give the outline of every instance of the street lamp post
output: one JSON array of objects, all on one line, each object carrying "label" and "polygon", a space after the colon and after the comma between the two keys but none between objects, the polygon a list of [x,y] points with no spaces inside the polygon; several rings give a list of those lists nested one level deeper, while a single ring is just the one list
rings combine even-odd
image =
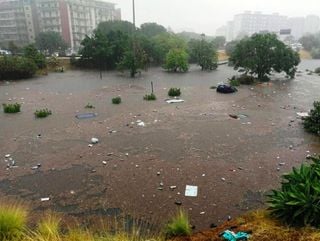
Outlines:
[{"label": "street lamp post", "polygon": [[133,64],[131,72],[131,77],[133,77],[134,78],[136,70],[135,69],[136,59],[136,55],[135,57],[136,53],[135,40],[135,33],[136,29],[135,20],[136,22],[135,15],[135,0],[132,0],[133,14],[133,25],[132,38],[133,60]]}]

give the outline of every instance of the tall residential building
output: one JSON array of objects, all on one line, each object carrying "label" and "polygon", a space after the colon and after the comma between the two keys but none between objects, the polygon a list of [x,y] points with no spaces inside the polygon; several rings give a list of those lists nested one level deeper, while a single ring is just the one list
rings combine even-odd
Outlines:
[{"label": "tall residential building", "polygon": [[[263,14],[260,12],[253,12],[247,11],[241,14],[235,15],[233,21],[228,22],[228,24],[224,27],[226,28],[225,35],[227,41],[233,40],[245,35],[251,36],[252,34],[262,32],[271,32],[275,33],[280,34],[280,30],[288,30],[294,38],[298,39],[302,36],[307,33],[317,33],[320,29],[320,18],[314,15],[310,15],[306,17],[301,17],[289,18],[285,16],[280,15],[276,13],[272,14]],[[217,35],[221,33],[221,27],[217,33]]]},{"label": "tall residential building", "polygon": [[[22,44],[33,42],[36,35],[41,32],[52,31],[59,32],[65,41],[69,44],[72,49],[77,49],[84,38],[86,34],[90,34],[97,26],[101,21],[116,20],[121,20],[121,10],[115,8],[115,4],[99,0],[0,0],[0,42],[7,42],[18,38],[19,34],[12,34],[11,39],[8,38],[6,29],[7,25],[5,21],[1,22],[2,19],[6,20],[6,13],[3,9],[9,9],[14,12],[19,12],[23,9],[25,13],[19,21],[25,21],[31,28],[33,35],[32,37],[20,39],[22,40],[17,43]],[[17,21],[18,15],[14,14],[10,17]],[[27,28],[27,33],[31,32]],[[17,33],[18,28],[14,29]],[[3,19],[1,16],[3,12]]]},{"label": "tall residential building", "polygon": [[26,43],[33,42],[35,39],[35,32],[32,14],[31,0],[0,0],[0,43],[4,44],[12,41],[18,45],[22,45]]}]

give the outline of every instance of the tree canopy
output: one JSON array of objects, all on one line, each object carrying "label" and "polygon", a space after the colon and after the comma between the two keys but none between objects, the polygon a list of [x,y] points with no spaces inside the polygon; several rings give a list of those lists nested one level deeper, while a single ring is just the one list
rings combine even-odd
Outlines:
[{"label": "tree canopy", "polygon": [[206,41],[204,38],[200,40],[193,40],[189,41],[189,45],[191,57],[193,61],[194,61],[200,66],[202,70],[212,70],[217,68],[217,62],[218,58],[217,53],[215,46],[215,42],[214,41],[210,42]]},{"label": "tree canopy", "polygon": [[55,52],[64,52],[67,48],[68,47],[67,43],[66,43],[58,32],[49,31],[49,32],[40,32],[36,38],[36,45],[38,49],[49,54],[50,55],[54,53]]},{"label": "tree canopy", "polygon": [[147,37],[153,37],[160,34],[165,33],[167,32],[166,28],[161,25],[160,25],[156,23],[145,23],[140,26],[140,32]]},{"label": "tree canopy", "polygon": [[164,67],[166,70],[174,72],[187,72],[189,67],[188,64],[188,55],[186,51],[182,49],[176,48],[174,48],[169,51],[166,56],[166,61]]},{"label": "tree canopy", "polygon": [[300,58],[297,52],[293,51],[290,47],[286,46],[284,43],[277,39],[277,35],[268,33],[266,34],[256,34],[249,38],[246,38],[242,40],[236,45],[234,50],[231,54],[230,61],[232,61],[234,65],[234,68],[246,73],[247,74],[256,75],[260,81],[264,81],[269,79],[269,76],[272,71],[279,72],[284,72],[292,78],[295,76],[296,68],[300,61]]}]

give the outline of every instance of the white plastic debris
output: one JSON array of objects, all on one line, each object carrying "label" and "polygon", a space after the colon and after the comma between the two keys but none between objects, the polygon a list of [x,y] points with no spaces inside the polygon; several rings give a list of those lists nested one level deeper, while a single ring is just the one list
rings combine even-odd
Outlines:
[{"label": "white plastic debris", "polygon": [[100,141],[99,140],[98,138],[93,138],[95,137],[91,138],[91,144],[96,144]]},{"label": "white plastic debris", "polygon": [[91,144],[89,144],[88,147],[93,147],[93,145]]},{"label": "white plastic debris", "polygon": [[42,201],[40,202],[45,202],[50,200],[50,198],[48,197],[43,198],[39,199]]},{"label": "white plastic debris", "polygon": [[298,117],[303,118],[310,116],[309,115],[309,113],[307,112],[297,112]]},{"label": "white plastic debris", "polygon": [[185,101],[181,99],[170,99],[165,101],[169,104],[176,103],[181,103]]},{"label": "white plastic debris", "polygon": [[12,156],[10,154],[6,154],[5,157],[6,158],[8,158]]},{"label": "white plastic debris", "polygon": [[106,161],[102,161],[103,166],[104,165],[107,165],[107,162]]},{"label": "white plastic debris", "polygon": [[185,194],[186,197],[197,197],[198,193],[198,186],[186,185]]},{"label": "white plastic debris", "polygon": [[137,125],[141,127],[145,127],[145,123],[143,122],[139,122]]}]

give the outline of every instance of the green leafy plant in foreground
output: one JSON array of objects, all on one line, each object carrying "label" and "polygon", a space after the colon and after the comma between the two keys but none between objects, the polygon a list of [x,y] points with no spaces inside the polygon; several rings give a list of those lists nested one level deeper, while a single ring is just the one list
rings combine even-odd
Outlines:
[{"label": "green leafy plant in foreground", "polygon": [[120,104],[122,101],[121,97],[118,96],[118,97],[113,98],[112,101],[113,104]]},{"label": "green leafy plant in foreground", "polygon": [[291,173],[283,175],[283,179],[281,187],[279,190],[273,190],[271,194],[268,197],[268,202],[271,213],[274,216],[287,224],[295,226],[304,226],[309,225],[317,227],[320,225],[320,205],[319,207],[320,199],[320,156],[310,158],[314,162],[310,165],[302,164],[300,168],[293,168]]},{"label": "green leafy plant in foreground", "polygon": [[181,92],[180,88],[170,88],[168,92],[168,96],[173,97],[177,97],[181,96]]},{"label": "green leafy plant in foreground", "polygon": [[154,93],[150,93],[152,94],[147,94],[142,98],[147,101],[152,101],[156,100],[156,97]]},{"label": "green leafy plant in foreground", "polygon": [[48,108],[44,109],[36,110],[35,113],[34,112],[36,118],[45,118],[53,113],[51,112],[53,111],[46,109]]},{"label": "green leafy plant in foreground", "polygon": [[177,212],[177,213],[166,226],[165,233],[168,238],[178,236],[186,236],[191,234],[191,228],[188,216],[186,212],[181,209]]},{"label": "green leafy plant in foreground", "polygon": [[15,104],[3,104],[3,109],[4,113],[17,113],[21,111],[21,104],[17,103],[13,103]]},{"label": "green leafy plant in foreground", "polygon": [[316,101],[313,105],[314,105],[314,109],[311,110],[308,117],[305,117],[303,123],[304,127],[308,132],[320,135],[320,101]]}]

